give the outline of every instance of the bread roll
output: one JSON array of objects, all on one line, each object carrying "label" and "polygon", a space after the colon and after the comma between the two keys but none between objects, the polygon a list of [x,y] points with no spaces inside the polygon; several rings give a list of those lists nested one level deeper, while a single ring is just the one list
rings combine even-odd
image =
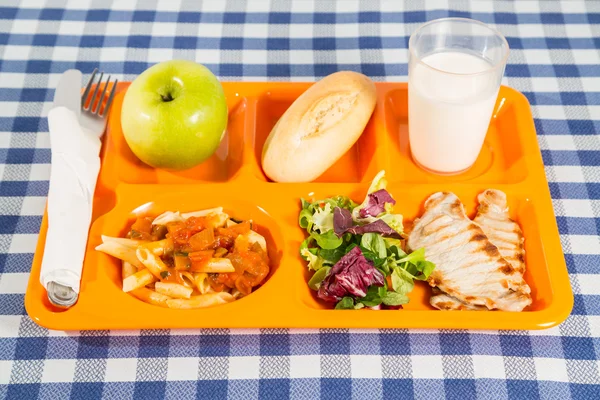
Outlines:
[{"label": "bread roll", "polygon": [[275,125],[265,143],[262,155],[262,167],[266,175],[272,180],[278,182],[307,182],[316,179],[347,152],[359,138],[368,122],[376,104],[376,91],[374,83],[366,76],[356,72],[344,71],[329,75],[313,85],[290,106]]}]

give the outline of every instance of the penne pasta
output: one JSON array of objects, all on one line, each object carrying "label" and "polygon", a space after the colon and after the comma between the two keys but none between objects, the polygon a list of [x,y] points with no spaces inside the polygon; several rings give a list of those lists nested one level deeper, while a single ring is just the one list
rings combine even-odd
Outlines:
[{"label": "penne pasta", "polygon": [[169,223],[176,222],[180,222],[184,221],[184,219],[179,212],[175,212],[167,211],[155,218],[152,223],[154,225],[165,225]]},{"label": "penne pasta", "polygon": [[183,285],[187,287],[189,287],[193,289],[196,285],[195,283],[195,279],[192,273],[187,271],[183,271],[179,273],[183,281]]},{"label": "penne pasta", "polygon": [[102,242],[105,243],[113,242],[128,247],[137,248],[140,244],[147,243],[147,241],[143,240],[139,240],[126,238],[112,237],[104,235],[101,235]]},{"label": "penne pasta", "polygon": [[205,264],[197,268],[194,272],[215,273],[228,273],[235,272],[233,265],[229,259],[225,258],[212,258]]},{"label": "penne pasta", "polygon": [[136,273],[137,272],[137,268],[135,266],[128,262],[124,261],[122,261],[122,279],[124,279]]},{"label": "penne pasta", "polygon": [[233,296],[226,292],[220,292],[216,293],[205,294],[196,296],[189,297],[191,299],[175,299],[167,300],[167,305],[169,308],[180,309],[189,309],[202,308],[209,307],[217,305],[225,304],[235,300]]},{"label": "penne pasta", "polygon": [[244,234],[238,236],[235,240],[235,248],[241,251],[247,251],[251,245],[256,243],[260,246],[263,251],[267,251],[266,241],[264,237],[258,233],[254,231],[250,230],[250,231]]},{"label": "penne pasta", "polygon": [[159,280],[162,279],[161,272],[168,271],[168,268],[160,258],[155,255],[149,250],[143,246],[139,246],[136,252],[137,257],[139,260],[150,272],[153,275]]},{"label": "penne pasta", "polygon": [[122,260],[127,262],[137,267],[141,269],[142,265],[136,254],[136,249],[132,247],[129,247],[115,241],[108,241],[110,242],[105,242],[97,246],[95,249]]},{"label": "penne pasta", "polygon": [[258,243],[262,249],[262,250],[266,252],[267,251],[267,247],[265,238],[263,236],[256,232],[251,230],[251,231],[246,234],[249,244],[251,245],[255,243]]},{"label": "penne pasta", "polygon": [[225,304],[249,294],[258,286],[269,271],[266,240],[262,235],[252,231],[252,222],[247,220],[238,222],[223,211],[222,207],[208,209],[185,213],[167,211],[155,218],[139,215],[131,225],[125,238],[101,236],[102,242],[95,249],[121,260],[122,290],[142,301],[158,306],[175,309],[194,309]]},{"label": "penne pasta", "polygon": [[152,275],[148,269],[144,269],[137,272],[123,279],[123,292],[129,292],[136,289],[143,287],[157,280],[154,275]]},{"label": "penne pasta", "polygon": [[208,274],[206,273],[195,273],[193,274],[194,278],[194,282],[197,289],[200,294],[206,294],[211,287],[208,281]]},{"label": "penne pasta", "polygon": [[207,217],[208,226],[212,228],[224,227],[229,219],[229,215],[225,213],[221,212],[218,213],[210,214]]},{"label": "penne pasta", "polygon": [[157,241],[149,242],[141,244],[140,246],[151,251],[155,255],[160,257],[166,254],[169,254],[173,252],[174,244],[172,239],[168,238]]},{"label": "penne pasta", "polygon": [[134,296],[140,300],[155,305],[164,307],[168,307],[167,302],[169,300],[172,298],[166,295],[165,295],[144,287],[133,290],[134,291],[129,292]]},{"label": "penne pasta", "polygon": [[155,292],[166,295],[172,297],[172,298],[189,299],[193,291],[193,289],[177,283],[163,282],[155,282]]}]

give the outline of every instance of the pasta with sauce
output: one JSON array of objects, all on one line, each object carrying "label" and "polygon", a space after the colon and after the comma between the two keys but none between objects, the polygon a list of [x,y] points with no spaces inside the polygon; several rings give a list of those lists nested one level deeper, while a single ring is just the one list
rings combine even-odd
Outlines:
[{"label": "pasta with sauce", "polygon": [[266,239],[252,228],[252,221],[236,221],[228,216],[221,207],[188,213],[166,212],[155,218],[139,217],[131,226],[125,238],[102,236],[102,244],[96,246],[97,250],[122,260],[123,291],[143,301],[157,306],[180,309],[202,308],[230,302],[249,294],[265,280],[270,271]]}]

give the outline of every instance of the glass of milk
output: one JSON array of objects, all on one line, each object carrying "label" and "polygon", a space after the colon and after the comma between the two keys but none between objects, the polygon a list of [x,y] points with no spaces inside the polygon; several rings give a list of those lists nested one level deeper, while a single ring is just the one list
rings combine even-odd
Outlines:
[{"label": "glass of milk", "polygon": [[448,175],[458,174],[467,170],[474,164],[483,145],[499,90],[509,51],[508,43],[500,33],[478,21],[461,18],[445,18],[428,22],[417,29],[412,35],[409,42],[409,83],[408,87],[409,111],[409,141],[413,159],[420,167],[433,173]]}]

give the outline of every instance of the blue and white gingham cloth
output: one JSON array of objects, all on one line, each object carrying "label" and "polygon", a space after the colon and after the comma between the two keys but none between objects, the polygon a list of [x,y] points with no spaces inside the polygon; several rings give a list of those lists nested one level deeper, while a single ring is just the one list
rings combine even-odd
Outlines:
[{"label": "blue and white gingham cloth", "polygon": [[[270,398],[453,398],[600,399],[600,237],[600,1],[539,2],[443,1],[336,1],[212,1],[181,3],[174,1],[58,1],[45,4],[38,1],[0,0],[0,397],[15,399],[52,398]],[[408,37],[424,21],[447,16],[470,17],[495,26],[507,36],[511,52],[504,82],[525,94],[531,102],[575,299],[574,311],[563,325],[542,331],[300,330],[197,330],[54,332],[36,326],[25,313],[23,300],[48,188],[50,152],[46,118],[60,73],[74,67],[88,74],[95,66],[127,82],[156,62],[176,58],[191,59],[205,64],[223,80],[314,80],[341,69],[360,71],[379,81],[406,81]]]}]

